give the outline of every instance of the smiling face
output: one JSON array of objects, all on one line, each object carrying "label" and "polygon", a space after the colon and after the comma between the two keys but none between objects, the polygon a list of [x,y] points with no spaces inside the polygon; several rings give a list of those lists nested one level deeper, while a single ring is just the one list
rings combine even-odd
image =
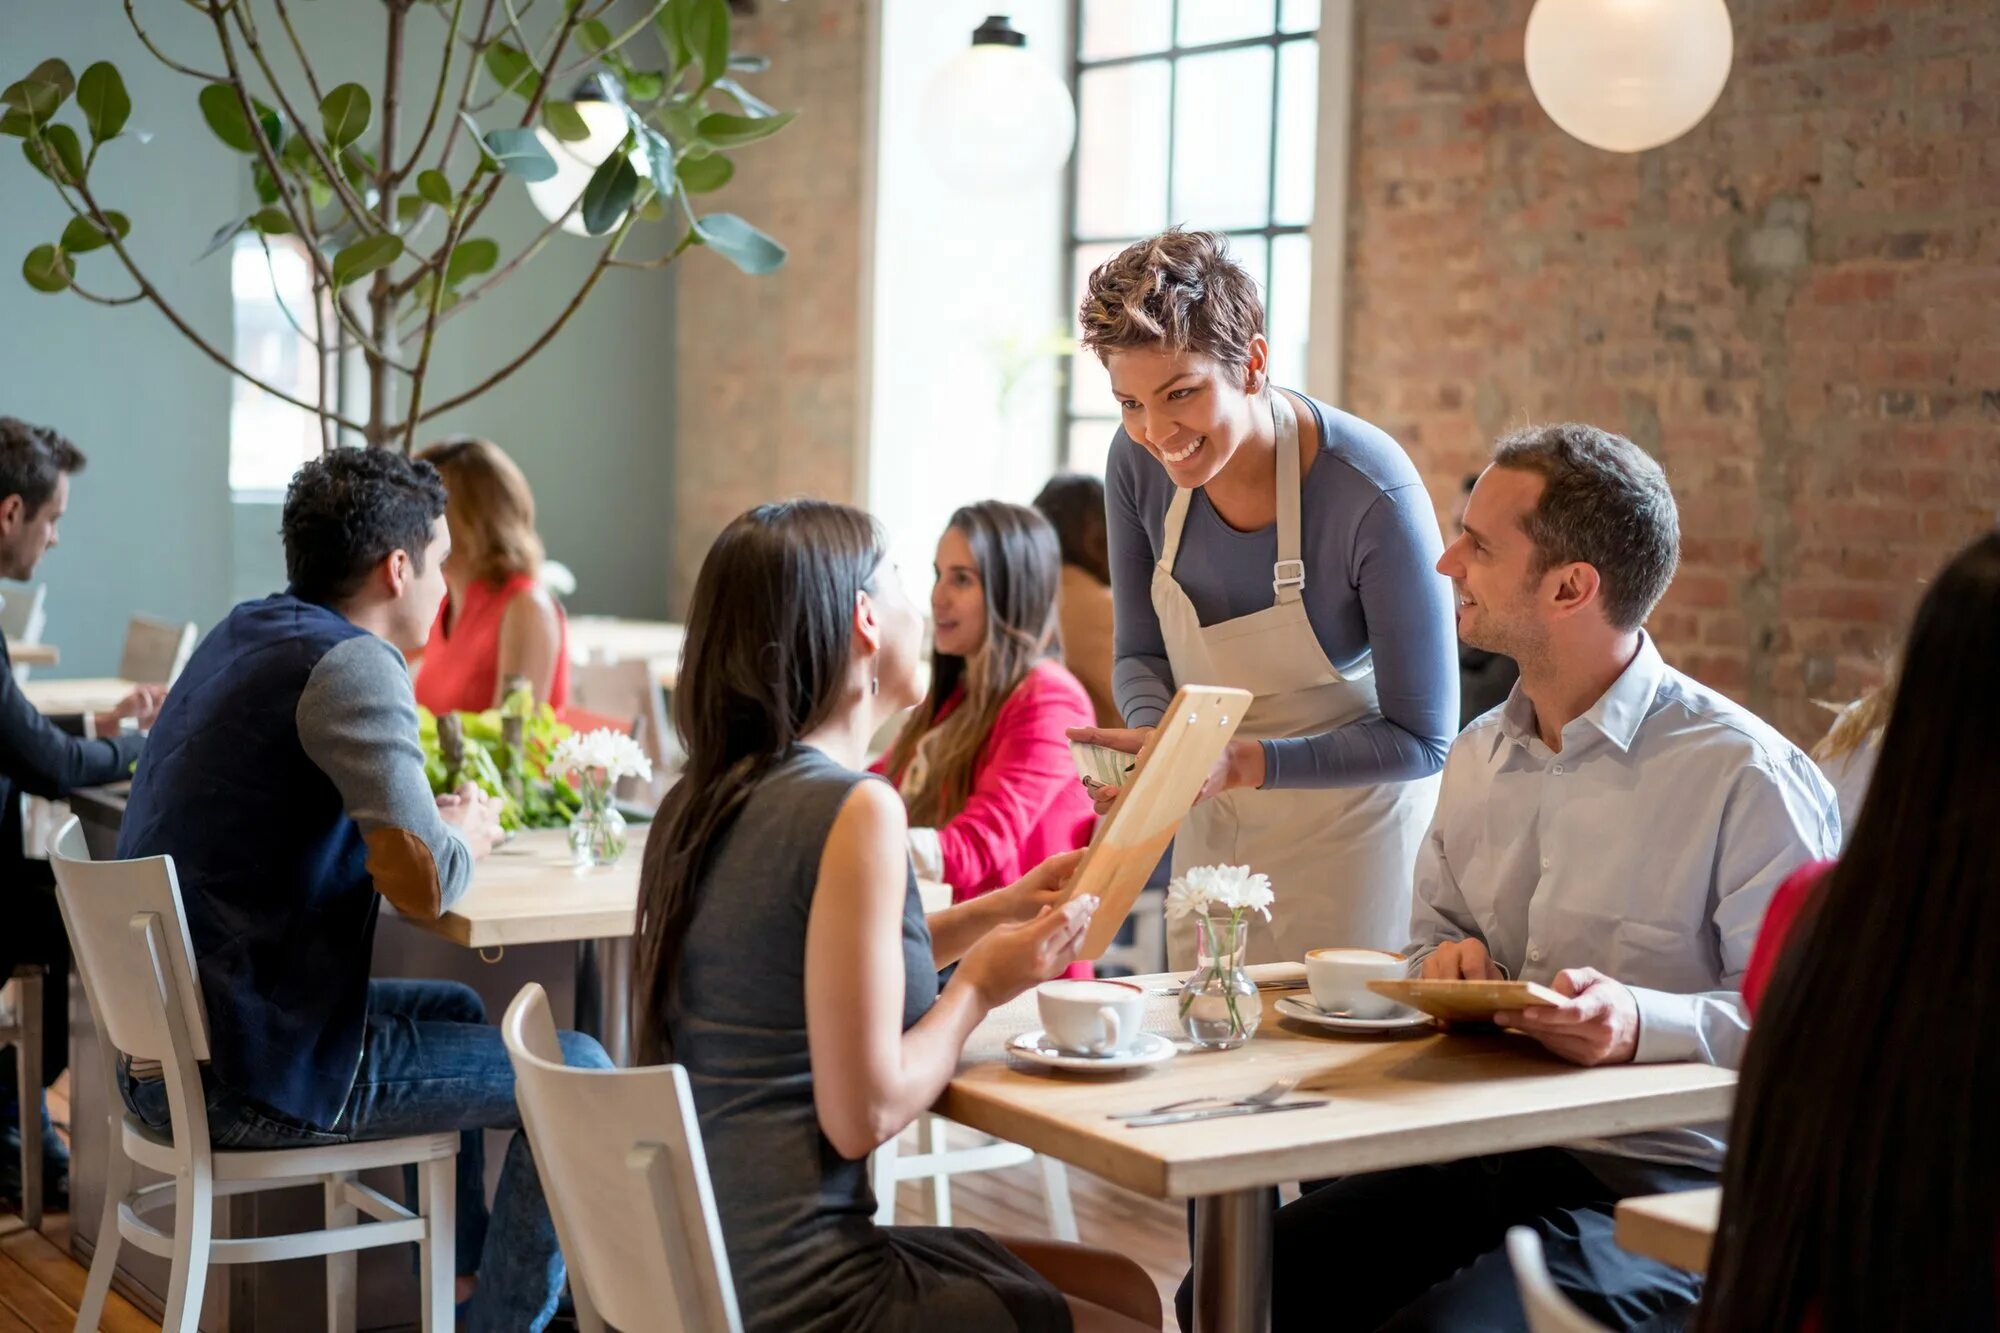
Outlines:
[{"label": "smiling face", "polygon": [[1468,645],[1521,659],[1537,655],[1549,639],[1551,602],[1543,594],[1545,581],[1560,577],[1560,570],[1537,570],[1536,549],[1523,524],[1536,510],[1546,483],[1539,474],[1516,468],[1496,466],[1486,469],[1467,500],[1460,533],[1440,557],[1436,568],[1454,582],[1458,636]]},{"label": "smiling face", "polygon": [[878,568],[864,595],[868,598],[879,636],[873,670],[880,713],[885,717],[916,705],[923,697],[921,666],[923,619],[915,601],[908,595],[900,571],[893,563],[885,560]]},{"label": "smiling face", "polygon": [[1113,350],[1104,358],[1126,433],[1160,462],[1178,488],[1201,487],[1217,476],[1253,430],[1255,396],[1248,387],[1262,384],[1267,350],[1264,338],[1252,338],[1246,366],[1237,369],[1196,352],[1150,347]]},{"label": "smiling face", "polygon": [[946,529],[938,545],[934,564],[935,579],[931,599],[935,649],[940,654],[972,658],[984,647],[987,635],[987,608],[983,581],[971,546],[963,532],[955,527]]}]

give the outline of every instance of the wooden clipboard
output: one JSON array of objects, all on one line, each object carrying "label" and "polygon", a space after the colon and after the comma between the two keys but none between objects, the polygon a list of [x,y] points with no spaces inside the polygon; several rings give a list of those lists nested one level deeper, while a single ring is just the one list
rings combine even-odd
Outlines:
[{"label": "wooden clipboard", "polygon": [[1250,692],[1234,688],[1182,685],[1138,757],[1136,769],[1098,826],[1085,857],[1071,879],[1069,894],[1092,893],[1100,899],[1079,956],[1097,960],[1110,945],[1254,698]]},{"label": "wooden clipboard", "polygon": [[1490,1022],[1495,1012],[1568,1003],[1561,995],[1538,983],[1504,980],[1401,979],[1368,982],[1369,989],[1433,1016],[1455,1022]]}]

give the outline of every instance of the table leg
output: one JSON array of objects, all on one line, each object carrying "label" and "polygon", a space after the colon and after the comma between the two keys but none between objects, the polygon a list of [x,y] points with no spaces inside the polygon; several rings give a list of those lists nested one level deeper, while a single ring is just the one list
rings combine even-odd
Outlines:
[{"label": "table leg", "polygon": [[575,980],[575,1021],[577,1030],[597,1038],[617,1067],[630,1067],[633,1059],[630,994],[633,960],[633,941],[630,937],[578,941]]},{"label": "table leg", "polygon": [[1194,1198],[1194,1318],[1196,1333],[1269,1333],[1273,1221],[1272,1203],[1269,1189],[1257,1188]]}]

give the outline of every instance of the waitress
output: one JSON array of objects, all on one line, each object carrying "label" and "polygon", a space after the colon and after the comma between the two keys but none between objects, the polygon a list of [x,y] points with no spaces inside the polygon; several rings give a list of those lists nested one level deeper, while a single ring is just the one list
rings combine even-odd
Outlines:
[{"label": "waitress", "polygon": [[[1414,464],[1390,436],[1362,420],[1269,382],[1263,307],[1251,276],[1228,256],[1219,235],[1176,229],[1134,244],[1093,272],[1080,311],[1084,344],[1105,364],[1124,419],[1107,458],[1107,520],[1115,616],[1114,693],[1130,729],[1079,729],[1072,736],[1136,754],[1180,683],[1246,688],[1256,699],[1175,839],[1174,868],[1241,863],[1270,877],[1277,899],[1269,927],[1252,917],[1251,960],[1299,960],[1309,948],[1352,945],[1400,951],[1408,943],[1413,862],[1431,817],[1459,706],[1449,584],[1434,569],[1442,547],[1434,511]],[[1169,927],[1170,964],[1179,969],[1194,963],[1192,921]]]}]

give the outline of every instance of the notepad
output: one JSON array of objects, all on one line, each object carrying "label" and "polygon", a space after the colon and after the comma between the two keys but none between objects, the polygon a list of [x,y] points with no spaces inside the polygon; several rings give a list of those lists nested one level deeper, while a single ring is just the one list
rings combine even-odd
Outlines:
[{"label": "notepad", "polygon": [[1457,1022],[1490,1022],[1495,1013],[1544,1006],[1559,1006],[1569,1002],[1562,995],[1537,983],[1510,980],[1412,979],[1369,981],[1369,989],[1436,1017]]}]

